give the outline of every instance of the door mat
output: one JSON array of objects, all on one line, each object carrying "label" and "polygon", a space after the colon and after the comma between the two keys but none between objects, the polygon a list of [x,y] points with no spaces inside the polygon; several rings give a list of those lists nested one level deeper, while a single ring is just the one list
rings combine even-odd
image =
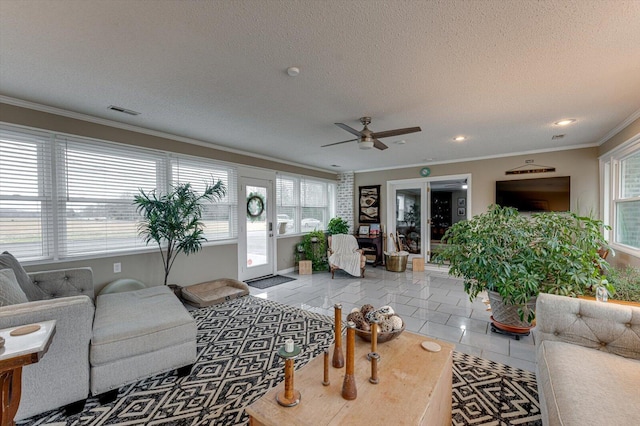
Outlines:
[{"label": "door mat", "polygon": [[286,276],[276,275],[273,276],[246,281],[244,282],[248,285],[259,289],[264,289],[284,283],[295,280],[295,278],[288,277]]}]

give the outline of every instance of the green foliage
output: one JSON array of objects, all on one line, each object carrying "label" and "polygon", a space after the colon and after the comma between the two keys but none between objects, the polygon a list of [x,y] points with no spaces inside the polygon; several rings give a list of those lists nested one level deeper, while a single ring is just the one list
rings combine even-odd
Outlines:
[{"label": "green foliage", "polygon": [[349,226],[347,221],[339,217],[333,217],[329,222],[327,227],[327,231],[328,235],[345,234],[349,234]]},{"label": "green foliage", "polygon": [[469,220],[456,223],[445,233],[443,240],[446,244],[440,253],[436,255],[436,262],[450,262],[450,274],[464,278],[464,288],[472,300],[483,290],[497,291],[507,304],[523,305],[530,298],[541,292],[570,296],[582,295],[587,288],[601,284],[603,271],[609,266],[598,254],[599,249],[609,247],[602,234],[603,225],[600,221],[570,213],[538,213],[526,218],[515,209],[492,205],[488,211]]},{"label": "green foliage", "polygon": [[[612,268],[606,273],[606,278],[610,287],[608,287],[611,299],[635,302],[640,302],[640,269],[629,266],[622,268]],[[586,293],[595,297],[595,287]]]},{"label": "green foliage", "polygon": [[313,271],[318,271],[327,270],[328,266],[328,263],[326,255],[327,247],[327,243],[325,235],[323,231],[313,231],[303,236],[302,245],[304,252],[304,256],[306,260],[312,260],[312,267]]},{"label": "green foliage", "polygon": [[204,225],[201,220],[204,202],[219,200],[226,192],[223,181],[219,181],[213,185],[207,185],[202,196],[193,190],[190,183],[178,184],[172,187],[171,191],[166,194],[161,194],[155,189],[147,193],[141,189],[139,194],[134,197],[134,203],[137,211],[142,217],[138,227],[138,232],[147,245],[153,242],[157,244],[162,256],[165,273],[164,283],[166,286],[169,273],[177,255],[181,253],[188,255],[200,250],[203,242],[208,241],[204,236]]}]

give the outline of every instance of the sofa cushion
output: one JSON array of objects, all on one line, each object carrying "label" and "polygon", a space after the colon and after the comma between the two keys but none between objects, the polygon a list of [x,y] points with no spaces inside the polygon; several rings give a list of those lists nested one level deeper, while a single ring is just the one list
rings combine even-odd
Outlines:
[{"label": "sofa cushion", "polygon": [[640,381],[640,361],[623,357],[602,351],[564,342],[546,340],[537,347],[537,378],[541,391],[541,409],[546,412],[550,425],[584,425],[587,418],[590,425],[619,425],[634,424],[640,416],[640,393],[637,388]]},{"label": "sofa cushion", "polygon": [[97,298],[90,357],[91,364],[94,366],[116,361],[122,359],[152,352],[168,347],[195,340],[197,331],[195,321],[171,290],[165,286],[158,286],[134,291],[101,295]]},{"label": "sofa cushion", "polygon": [[14,271],[8,268],[0,270],[0,306],[7,306],[15,304],[24,303],[29,302],[25,294],[20,287],[17,281]]},{"label": "sofa cushion", "polygon": [[18,283],[29,301],[39,300],[43,299],[43,292],[36,286],[32,282],[29,276],[15,257],[5,250],[0,256],[0,269],[12,269],[16,277]]}]

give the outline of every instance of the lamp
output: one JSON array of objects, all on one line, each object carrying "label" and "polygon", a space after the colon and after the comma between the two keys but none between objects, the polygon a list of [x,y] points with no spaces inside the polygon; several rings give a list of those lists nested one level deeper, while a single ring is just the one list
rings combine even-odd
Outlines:
[{"label": "lamp", "polygon": [[373,139],[369,137],[363,137],[359,142],[359,148],[364,150],[373,148],[374,144]]}]

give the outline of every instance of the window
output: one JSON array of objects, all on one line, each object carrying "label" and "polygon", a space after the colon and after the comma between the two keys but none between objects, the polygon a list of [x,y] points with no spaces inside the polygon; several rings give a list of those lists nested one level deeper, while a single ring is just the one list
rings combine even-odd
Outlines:
[{"label": "window", "polygon": [[0,126],[0,247],[11,252],[20,260],[64,259],[82,256],[93,256],[145,248],[145,244],[137,232],[139,217],[132,199],[139,189],[166,191],[172,183],[189,181],[201,192],[206,181],[223,180],[227,190],[225,198],[206,207],[204,218],[206,238],[210,241],[237,237],[237,205],[236,168],[219,162],[112,143],[41,132],[30,132],[8,126]]},{"label": "window", "polygon": [[158,152],[148,151],[106,143],[91,143],[85,140],[72,138],[56,138],[57,160],[58,226],[59,244],[57,252],[60,258],[108,253],[146,247],[145,243],[137,236],[137,222],[139,217],[132,202],[139,189],[149,191],[157,187],[164,191],[166,180],[163,169],[164,155]]},{"label": "window", "polygon": [[285,176],[278,175],[276,181],[276,196],[277,218],[277,228],[278,234],[292,234],[298,232],[299,225],[300,190],[299,185],[300,179],[295,177]]},{"label": "window", "polygon": [[223,164],[212,160],[196,158],[175,157],[171,160],[173,181],[177,183],[190,182],[196,191],[203,193],[207,183],[212,184],[220,180],[224,183],[226,194],[222,199],[212,202],[205,206],[203,216],[203,222],[205,226],[204,235],[208,240],[215,240],[232,238],[237,236],[237,185],[235,168]]},{"label": "window", "polygon": [[17,257],[23,259],[40,259],[48,257],[52,249],[49,244],[53,242],[53,210],[50,164],[51,157],[49,138],[48,134],[33,132],[14,132],[0,128],[0,249],[9,251]]},{"label": "window", "polygon": [[[316,230],[324,230],[335,211],[335,195],[336,187],[335,183],[312,178],[278,175],[276,185],[276,198],[278,222],[278,233],[283,234],[301,232],[308,232]],[[286,221],[287,225],[280,225]]]},{"label": "window", "polygon": [[608,239],[616,249],[630,252],[635,255],[640,255],[640,135],[624,148],[607,155],[601,159],[603,179],[604,218],[606,223],[613,228],[609,232]]}]

